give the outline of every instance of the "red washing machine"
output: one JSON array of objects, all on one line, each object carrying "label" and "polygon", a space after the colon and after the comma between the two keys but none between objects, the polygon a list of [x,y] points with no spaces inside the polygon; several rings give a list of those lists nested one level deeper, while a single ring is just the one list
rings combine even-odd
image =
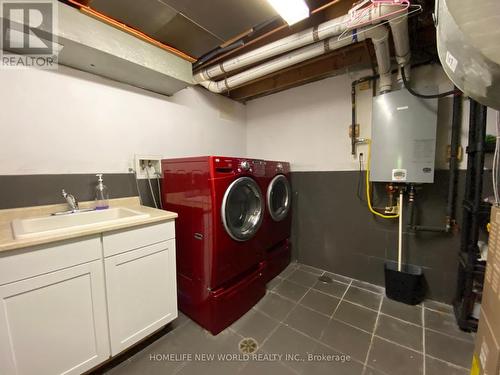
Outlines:
[{"label": "red washing machine", "polygon": [[163,177],[162,190],[164,209],[179,213],[176,222],[177,283],[179,309],[215,335],[223,330],[249,310],[265,293],[264,271],[265,267],[260,229],[265,212],[265,197],[255,178],[263,178],[265,171],[264,165],[249,159],[209,156],[201,157],[162,160]]},{"label": "red washing machine", "polygon": [[290,241],[292,216],[291,213],[291,207],[292,193],[290,183],[290,166],[288,162],[272,161],[266,161],[266,185],[265,189],[266,199],[266,213],[263,224],[264,238],[265,257],[266,263],[265,278],[266,282],[270,281],[282,271],[290,263],[291,257],[291,245]]}]

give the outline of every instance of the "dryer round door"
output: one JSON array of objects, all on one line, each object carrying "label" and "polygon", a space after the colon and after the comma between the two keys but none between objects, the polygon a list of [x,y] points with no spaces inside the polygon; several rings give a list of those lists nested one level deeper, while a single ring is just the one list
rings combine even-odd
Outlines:
[{"label": "dryer round door", "polygon": [[267,204],[269,213],[273,220],[278,222],[284,220],[287,216],[291,206],[291,188],[289,183],[287,179],[284,175],[276,175],[271,181],[268,187],[267,194]]},{"label": "dryer round door", "polygon": [[254,236],[262,223],[264,207],[264,199],[260,189],[256,182],[252,178],[246,177],[240,177],[229,186],[223,198],[221,214],[222,214],[222,221],[225,229],[231,238],[238,241],[244,241],[248,240]]}]

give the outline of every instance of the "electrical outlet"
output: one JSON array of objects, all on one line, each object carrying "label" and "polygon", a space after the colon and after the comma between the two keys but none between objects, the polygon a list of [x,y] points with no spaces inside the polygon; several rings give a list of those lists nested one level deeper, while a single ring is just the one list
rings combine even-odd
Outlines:
[{"label": "electrical outlet", "polygon": [[162,157],[157,155],[135,155],[135,168],[137,179],[148,179],[148,172],[150,178],[156,178],[159,173],[160,176],[162,172],[161,167],[161,161]]}]

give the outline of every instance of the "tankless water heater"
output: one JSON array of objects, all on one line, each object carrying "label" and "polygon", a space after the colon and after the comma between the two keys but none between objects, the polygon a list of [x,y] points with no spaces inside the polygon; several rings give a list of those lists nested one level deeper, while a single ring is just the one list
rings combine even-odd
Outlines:
[{"label": "tankless water heater", "polygon": [[377,96],[373,99],[372,119],[371,168],[370,176],[372,182],[433,183],[434,179],[437,120],[437,99],[422,99],[412,95],[405,89],[399,90]]}]

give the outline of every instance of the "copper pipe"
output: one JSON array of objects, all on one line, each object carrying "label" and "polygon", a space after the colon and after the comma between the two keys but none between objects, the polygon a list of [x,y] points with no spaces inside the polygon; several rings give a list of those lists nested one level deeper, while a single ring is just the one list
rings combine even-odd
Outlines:
[{"label": "copper pipe", "polygon": [[319,12],[337,3],[342,0],[333,0],[326,4],[315,9],[310,13],[313,14],[314,14]]},{"label": "copper pipe", "polygon": [[[289,26],[285,23],[279,26],[272,30],[256,38],[249,41],[243,45],[227,52],[201,65],[203,66],[207,66],[219,61],[224,58],[231,55],[236,52],[253,44]],[[315,9],[310,12],[311,15],[315,14],[343,0],[333,0],[326,4]]]},{"label": "copper pipe", "polygon": [[224,48],[243,38],[247,36],[255,30],[252,28],[251,28],[239,34],[220,45],[221,48]]},{"label": "copper pipe", "polygon": [[68,2],[79,7],[79,10],[86,14],[91,16],[119,29],[128,33],[160,48],[176,55],[192,63],[196,61],[195,58],[187,54],[159,41],[155,39],[150,37],[142,32],[124,24],[89,7],[74,0],[68,0]]}]

